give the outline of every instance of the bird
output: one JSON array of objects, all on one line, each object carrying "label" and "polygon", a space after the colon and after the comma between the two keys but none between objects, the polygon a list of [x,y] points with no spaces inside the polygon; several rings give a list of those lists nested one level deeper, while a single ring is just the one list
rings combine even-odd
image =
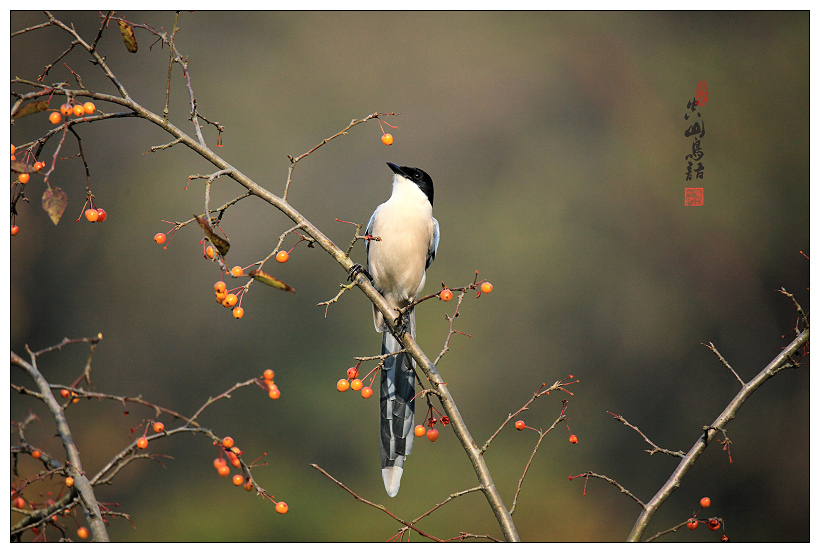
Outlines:
[{"label": "bird", "polygon": [[[433,216],[434,185],[431,177],[422,169],[387,162],[393,173],[392,193],[389,199],[376,208],[366,228],[366,270],[358,264],[351,268],[351,278],[358,271],[365,273],[390,306],[402,309],[413,303],[425,284],[427,269],[435,258],[439,242],[439,223]],[[414,435],[415,364],[409,354],[387,355],[402,350],[403,346],[391,330],[380,311],[373,306],[373,320],[376,331],[382,334],[381,354],[386,355],[381,373],[380,398],[380,452],[383,482],[388,496],[395,497],[399,490],[405,459],[411,453]],[[398,336],[405,331],[415,339],[415,314],[412,308],[402,315]]]}]

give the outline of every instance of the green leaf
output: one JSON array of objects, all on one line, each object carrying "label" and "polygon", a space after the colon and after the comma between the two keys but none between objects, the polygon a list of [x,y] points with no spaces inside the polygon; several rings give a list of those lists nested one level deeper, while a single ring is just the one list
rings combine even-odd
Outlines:
[{"label": "green leaf", "polygon": [[217,235],[214,231],[208,219],[203,216],[201,217],[195,215],[195,218],[205,232],[208,239],[217,249],[222,256],[226,255],[230,247],[228,240]]},{"label": "green leaf", "polygon": [[262,283],[275,288],[285,291],[295,293],[295,289],[282,281],[260,270],[256,269],[249,272],[249,276]]},{"label": "green leaf", "polygon": [[57,187],[47,188],[43,194],[42,199],[42,207],[48,214],[55,225],[57,225],[67,206],[68,199],[67,194]]}]

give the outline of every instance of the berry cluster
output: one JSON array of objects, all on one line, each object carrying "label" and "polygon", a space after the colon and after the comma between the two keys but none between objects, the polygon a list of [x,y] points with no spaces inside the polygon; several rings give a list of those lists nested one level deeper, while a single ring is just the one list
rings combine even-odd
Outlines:
[{"label": "berry cluster", "polygon": [[365,380],[373,374],[369,386],[364,386],[363,379],[359,379],[358,363],[355,367],[351,367],[347,369],[346,378],[340,379],[337,383],[336,387],[339,392],[344,392],[351,388],[355,391],[360,391],[362,397],[366,399],[370,398],[373,395],[372,384],[375,377],[374,371],[381,365],[379,365],[364,377]]},{"label": "berry cluster", "polygon": [[[686,526],[691,530],[697,529],[700,523],[705,523],[708,528],[713,531],[719,530],[722,526],[725,527],[725,524],[722,518],[715,517],[711,517],[707,519],[698,519],[697,517],[701,510],[711,506],[711,499],[708,497],[703,497],[700,501],[700,509],[686,522]],[[727,535],[724,534],[721,539],[722,542],[726,542],[730,541]]]},{"label": "berry cluster", "polygon": [[[425,435],[430,442],[435,442],[439,437],[439,431],[434,427],[439,421],[443,426],[447,426],[450,422],[449,417],[441,415],[428,400],[428,410],[425,418],[428,429],[425,429],[424,425],[417,425],[414,429],[414,433],[416,437],[421,437]],[[439,415],[439,418],[434,417],[435,414]]]},{"label": "berry cluster", "polygon": [[94,103],[89,101],[83,104],[75,102],[72,98],[69,103],[63,104],[58,111],[53,111],[49,116],[49,121],[55,125],[61,123],[63,116],[68,117],[72,115],[76,117],[81,117],[92,114],[96,111],[96,107]]},{"label": "berry cluster", "polygon": [[[17,174],[17,180],[12,185],[12,190],[17,184],[24,185],[30,181],[30,174],[27,172],[21,172]],[[30,147],[24,151],[20,161],[27,170],[30,158],[34,158]],[[13,204],[12,209],[12,224],[10,230],[11,236],[16,236],[19,232],[19,228],[15,223],[16,215],[16,210]],[[46,166],[45,162],[41,161],[35,161],[30,167],[35,171],[39,172]],[[15,145],[11,143],[10,148],[10,161],[13,162],[17,161],[17,149]],[[21,198],[23,186],[21,186],[19,194]],[[12,162],[12,169],[15,170],[15,164]]]},{"label": "berry cluster", "polygon": [[274,376],[274,371],[270,369],[264,370],[263,376],[264,388],[268,389],[268,394],[271,399],[278,399],[281,395],[277,385],[273,382]]}]

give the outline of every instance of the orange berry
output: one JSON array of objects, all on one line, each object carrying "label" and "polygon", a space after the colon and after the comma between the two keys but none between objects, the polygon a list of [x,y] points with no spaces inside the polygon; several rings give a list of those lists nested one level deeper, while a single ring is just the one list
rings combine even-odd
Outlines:
[{"label": "orange berry", "polygon": [[11,162],[16,160],[16,156],[12,154],[10,157]]},{"label": "orange berry", "polygon": [[230,274],[235,277],[239,277],[243,275],[243,271],[242,267],[238,266],[235,266],[230,270]]},{"label": "orange berry", "polygon": [[349,389],[350,385],[347,379],[340,379],[337,383],[337,390],[341,392],[345,392]]},{"label": "orange berry", "polygon": [[14,236],[18,234],[19,232],[19,227],[16,225],[11,225],[10,230],[11,237],[12,236]]},{"label": "orange berry", "polygon": [[222,443],[223,447],[230,449],[230,448],[234,447],[234,443],[235,443],[233,438],[228,436],[228,437],[223,438]]},{"label": "orange berry", "polygon": [[239,486],[243,484],[244,483],[244,479],[241,475],[237,474],[236,476],[235,474],[232,480],[235,486]]},{"label": "orange berry", "polygon": [[227,292],[217,292],[216,295],[216,301],[221,304],[224,299],[226,298],[227,294]]},{"label": "orange berry", "polygon": [[244,309],[241,307],[235,307],[232,312],[234,317],[237,319],[241,319],[243,317],[244,313]]},{"label": "orange berry", "polygon": [[89,536],[89,530],[85,527],[81,527],[77,529],[77,536],[81,539],[86,540]]},{"label": "orange berry", "polygon": [[91,222],[95,222],[99,219],[99,214],[96,209],[95,209],[90,208],[86,210],[84,214],[86,219]]},{"label": "orange berry", "polygon": [[146,449],[148,446],[148,440],[144,437],[142,437],[137,440],[137,447],[140,449]]},{"label": "orange berry", "polygon": [[439,437],[439,431],[434,428],[432,428],[427,431],[427,439],[432,442],[435,442]]},{"label": "orange berry", "polygon": [[227,308],[230,308],[237,304],[238,300],[237,296],[233,293],[229,293],[224,299],[221,304]]},{"label": "orange berry", "polygon": [[66,487],[70,487],[69,488],[74,486],[74,481],[73,477],[69,476],[70,477],[66,477],[65,482]]},{"label": "orange berry", "polygon": [[11,155],[14,155],[16,148],[14,144],[11,144]]},{"label": "orange berry", "polygon": [[358,377],[358,371],[357,367],[352,367],[348,369],[346,374],[349,379],[354,379]]},{"label": "orange berry", "polygon": [[226,466],[227,463],[224,458],[220,457],[214,459],[213,464],[216,469],[218,469],[223,466]]},{"label": "orange berry", "polygon": [[392,145],[393,141],[393,138],[391,134],[387,133],[381,137],[381,141],[386,145]]},{"label": "orange berry", "polygon": [[255,488],[254,487],[253,483],[249,480],[244,483],[244,489],[249,492],[253,490]]},{"label": "orange berry", "polygon": [[711,505],[711,501],[709,497],[704,497],[700,500],[700,504],[702,508],[707,508]]},{"label": "orange berry", "polygon": [[61,122],[62,118],[61,114],[57,112],[52,112],[49,116],[49,121],[53,124],[58,124]]},{"label": "orange berry", "polygon": [[414,433],[416,437],[421,437],[425,435],[426,431],[423,425],[417,425],[414,429]]},{"label": "orange berry", "polygon": [[524,429],[526,426],[525,422],[523,420],[519,420],[515,422],[515,428],[520,431]]},{"label": "orange berry", "polygon": [[231,474],[230,473],[231,471],[227,464],[222,464],[217,468],[218,474],[222,477],[226,477]]},{"label": "orange berry", "polygon": [[212,246],[208,246],[205,250],[205,254],[208,258],[213,259],[215,256],[214,249]]},{"label": "orange berry", "polygon": [[44,168],[45,166],[45,162],[41,161],[39,161],[34,163],[33,167],[38,171]]},{"label": "orange berry", "polygon": [[707,521],[707,526],[710,530],[715,531],[719,530],[721,526],[721,524],[719,520],[715,518],[712,518]]},{"label": "orange berry", "polygon": [[570,443],[575,444],[579,443],[578,442],[578,439],[576,435],[573,434],[569,436],[569,439]]},{"label": "orange berry", "polygon": [[26,507],[26,501],[22,497],[18,496],[14,499],[13,504],[17,509],[22,509]]},{"label": "orange berry", "polygon": [[89,114],[93,114],[95,112],[96,108],[95,104],[94,103],[89,101],[89,102],[84,103],[83,106],[85,113]]},{"label": "orange berry", "polygon": [[83,116],[85,112],[85,110],[83,106],[78,104],[73,107],[73,114],[78,117]]},{"label": "orange berry", "polygon": [[278,388],[276,389],[271,389],[269,392],[269,397],[274,400],[279,398],[281,394]]},{"label": "orange berry", "polygon": [[237,468],[241,468],[241,463],[239,459],[236,454],[231,451],[227,451],[226,454],[231,465],[232,465]]},{"label": "orange berry", "polygon": [[38,459],[41,458],[42,453],[38,450],[37,451],[36,449],[32,451],[32,454],[31,454],[34,459]]},{"label": "orange berry", "polygon": [[18,176],[18,181],[23,184],[26,184],[30,179],[30,175],[27,173],[20,173]]},{"label": "orange berry", "polygon": [[441,291],[439,295],[440,299],[446,302],[450,301],[453,297],[453,295],[452,291],[448,289],[445,289]]},{"label": "orange berry", "polygon": [[275,509],[277,513],[283,514],[287,513],[288,509],[287,503],[283,502],[278,502],[276,505]]},{"label": "orange berry", "polygon": [[263,376],[265,380],[273,380],[273,379],[275,375],[274,371],[270,369],[268,369],[264,371]]},{"label": "orange berry", "polygon": [[61,397],[66,398],[68,398],[70,394],[69,390],[65,389],[62,389],[60,393]]},{"label": "orange berry", "polygon": [[165,243],[167,236],[163,233],[158,233],[154,236],[154,240],[157,244],[161,245]]},{"label": "orange berry", "polygon": [[276,255],[276,260],[280,263],[284,263],[288,261],[289,257],[289,256],[288,252],[284,251],[279,251]]},{"label": "orange berry", "polygon": [[686,526],[691,530],[695,530],[698,526],[698,521],[690,518],[689,522],[687,522]]},{"label": "orange berry", "polygon": [[493,286],[492,284],[488,282],[483,282],[485,283],[482,283],[480,288],[482,293],[488,294],[492,292],[493,290]]},{"label": "orange berry", "polygon": [[369,398],[373,395],[373,391],[371,387],[365,387],[361,390],[361,394],[363,398],[367,399]]},{"label": "orange berry", "polygon": [[107,218],[107,214],[105,210],[101,208],[96,209],[98,215],[97,222],[102,222],[106,220]]},{"label": "orange berry", "polygon": [[353,379],[355,380],[351,381],[350,386],[352,390],[357,391],[361,390],[363,387],[363,383],[362,381],[358,379]]},{"label": "orange berry", "polygon": [[70,116],[73,111],[72,106],[68,103],[64,104],[60,107],[60,113],[64,116]]},{"label": "orange berry", "polygon": [[161,422],[155,422],[153,426],[153,431],[156,433],[163,433],[165,428],[163,423]]},{"label": "orange berry", "polygon": [[227,287],[224,281],[219,281],[214,284],[214,289],[216,293],[218,293],[225,292]]}]

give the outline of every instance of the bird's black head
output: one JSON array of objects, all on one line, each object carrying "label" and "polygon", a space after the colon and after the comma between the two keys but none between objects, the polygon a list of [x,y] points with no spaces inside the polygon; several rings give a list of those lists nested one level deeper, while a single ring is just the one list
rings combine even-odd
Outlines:
[{"label": "bird's black head", "polygon": [[424,171],[417,168],[406,166],[399,166],[388,161],[387,164],[395,174],[400,175],[406,178],[417,185],[422,192],[426,195],[432,207],[433,204],[434,194],[434,188],[432,178]]}]

